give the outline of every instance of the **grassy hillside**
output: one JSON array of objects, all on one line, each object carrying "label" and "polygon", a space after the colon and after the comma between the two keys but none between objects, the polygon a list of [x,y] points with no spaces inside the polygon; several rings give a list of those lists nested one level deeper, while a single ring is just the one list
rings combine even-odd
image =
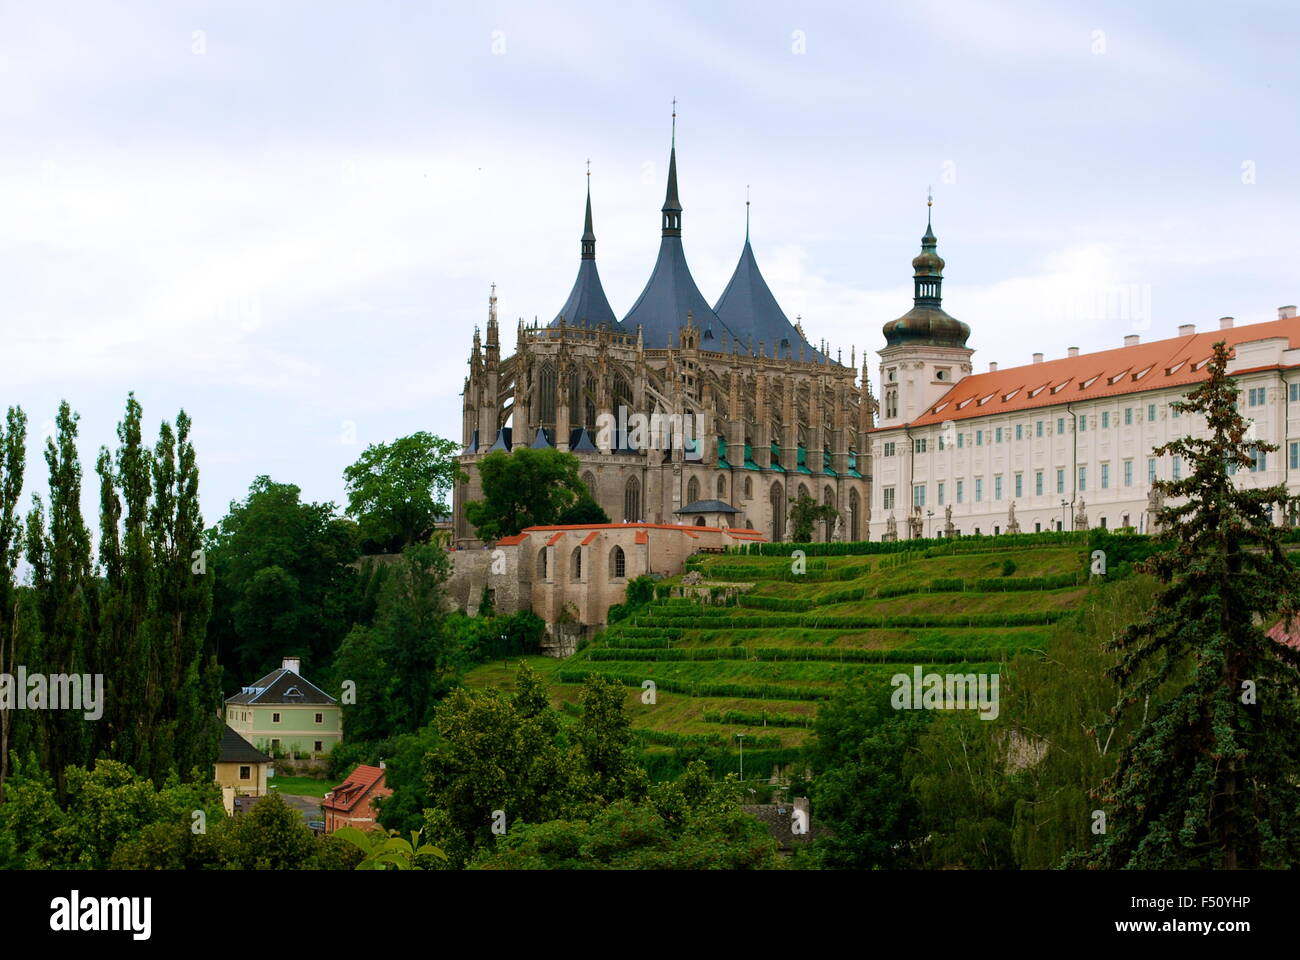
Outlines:
[{"label": "grassy hillside", "polygon": [[[794,573],[788,545],[764,545],[764,550],[785,555],[697,555],[687,565],[703,577],[701,584],[684,586],[680,576],[660,582],[656,600],[629,619],[611,626],[569,660],[534,658],[529,661],[550,681],[557,709],[573,712],[582,679],[593,671],[612,676],[628,687],[627,710],[651,753],[691,744],[737,751],[737,734],[745,734],[746,774],[767,775],[773,763],[795,763],[819,705],[852,676],[867,675],[887,686],[890,677],[918,665],[941,672],[991,672],[1019,650],[1044,648],[1054,623],[1073,614],[1088,591],[1085,573],[1086,543],[1057,536],[971,539],[909,551],[880,552],[893,544],[826,545],[842,555],[806,557],[806,571]],[[499,663],[475,669],[466,680],[472,686],[511,689],[514,670]],[[655,683],[655,703],[643,703],[643,683]],[[850,554],[853,547],[874,553]]]}]

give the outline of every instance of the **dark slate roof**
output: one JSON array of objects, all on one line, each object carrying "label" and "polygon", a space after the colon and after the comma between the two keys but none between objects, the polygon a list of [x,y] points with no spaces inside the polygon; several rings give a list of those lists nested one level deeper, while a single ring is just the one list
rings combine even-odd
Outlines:
[{"label": "dark slate roof", "polygon": [[[747,236],[740,259],[731,279],[715,306],[715,313],[746,349],[751,342],[755,350],[763,342],[765,354],[772,357],[775,347],[777,359],[785,359],[789,356],[798,361],[800,355],[800,336],[780,307],[762,275],[756,261]],[[804,351],[804,359],[821,361],[822,355],[808,344]]]},{"label": "dark slate roof", "polygon": [[598,452],[598,450],[584,426],[570,430],[570,452],[577,453],[593,453]]},{"label": "dark slate roof", "polygon": [[270,705],[274,704],[295,705],[332,705],[337,701],[293,670],[279,668],[224,701],[229,704]]},{"label": "dark slate roof", "polygon": [[688,312],[692,313],[694,326],[700,329],[700,348],[717,351],[722,349],[722,334],[731,332],[709,305],[699,290],[689,270],[680,236],[663,236],[655,267],[646,287],[622,321],[627,331],[635,331],[638,324],[642,327],[645,348],[664,348],[676,343],[677,330],[686,325]]},{"label": "dark slate roof", "polygon": [[257,749],[229,726],[225,724],[222,734],[217,762],[222,763],[269,763],[272,758]]},{"label": "dark slate roof", "polygon": [[697,500],[673,512],[680,514],[695,513],[739,513],[736,509],[725,502],[715,499]]},{"label": "dark slate roof", "polygon": [[538,427],[534,440],[530,447],[533,449],[549,449],[553,446],[548,433],[545,428]]},{"label": "dark slate roof", "polygon": [[567,299],[550,326],[558,327],[562,316],[567,325],[591,328],[606,326],[616,333],[623,333],[627,330],[617,319],[608,301],[600,280],[595,259],[583,259],[574,285]]},{"label": "dark slate roof", "polygon": [[496,440],[488,452],[502,451],[509,452],[512,446],[512,427],[500,427]]}]

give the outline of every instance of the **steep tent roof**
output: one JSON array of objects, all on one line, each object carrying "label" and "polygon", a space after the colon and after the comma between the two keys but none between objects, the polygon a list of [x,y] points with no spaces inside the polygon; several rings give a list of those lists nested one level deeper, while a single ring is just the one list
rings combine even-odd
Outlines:
[{"label": "steep tent roof", "polygon": [[[800,355],[800,336],[780,307],[760,271],[747,235],[739,262],[728,284],[715,306],[715,313],[730,331],[746,346],[751,339],[755,348],[762,342],[769,357],[776,348],[778,360],[790,356],[797,360]],[[807,344],[804,353],[805,359],[820,360],[822,355]]]},{"label": "steep tent roof", "polygon": [[734,335],[718,317],[698,289],[687,264],[681,240],[681,223],[682,209],[678,197],[674,146],[670,153],[668,188],[662,212],[662,240],[657,260],[648,283],[623,320],[624,327],[631,333],[641,325],[645,347],[657,349],[670,346],[680,328],[686,325],[688,313],[692,314],[694,326],[700,330],[701,349],[721,350],[723,333]]},{"label": "steep tent roof", "polygon": [[622,333],[627,332],[615,315],[609,303],[600,280],[595,259],[595,238],[592,221],[590,186],[589,182],[586,206],[585,230],[581,241],[582,253],[578,274],[569,296],[550,326],[557,327],[562,317],[567,325],[591,328],[606,326],[615,332]]}]

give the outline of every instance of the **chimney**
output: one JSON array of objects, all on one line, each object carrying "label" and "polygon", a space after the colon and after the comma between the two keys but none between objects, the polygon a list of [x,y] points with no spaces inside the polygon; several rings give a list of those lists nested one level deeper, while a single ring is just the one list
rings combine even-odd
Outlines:
[{"label": "chimney", "polygon": [[301,657],[284,657],[282,664],[282,668],[290,671],[296,674],[300,674],[300,667]]},{"label": "chimney", "polygon": [[1219,322],[1221,330],[1233,329],[1234,318],[1230,316],[1220,318]]},{"label": "chimney", "polygon": [[1033,363],[1037,364],[1043,362],[1044,354],[1040,352],[1036,352],[1032,355],[1033,357]]},{"label": "chimney", "polygon": [[1181,337],[1195,335],[1195,324],[1184,324],[1179,326],[1178,331],[1179,331],[1178,335]]},{"label": "chimney", "polygon": [[381,759],[379,762],[378,766],[380,770],[386,770],[386,761]]},{"label": "chimney", "polygon": [[1140,341],[1140,334],[1129,334],[1124,337],[1124,346],[1127,347],[1138,345]]},{"label": "chimney", "polygon": [[1287,305],[1278,307],[1278,319],[1289,319],[1297,317],[1297,309],[1296,305]]},{"label": "chimney", "polygon": [[1073,346],[1068,348],[1068,356],[1072,358],[1074,357],[1078,357],[1079,353],[1079,347]]},{"label": "chimney", "polygon": [[989,373],[997,372],[998,367],[997,362],[989,362]]}]

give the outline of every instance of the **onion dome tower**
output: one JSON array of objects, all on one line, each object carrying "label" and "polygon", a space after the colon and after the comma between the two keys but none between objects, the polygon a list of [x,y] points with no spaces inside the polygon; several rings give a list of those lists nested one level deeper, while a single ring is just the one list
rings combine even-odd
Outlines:
[{"label": "onion dome tower", "polygon": [[923,236],[921,253],[913,259],[914,277],[914,306],[907,314],[884,325],[883,332],[888,345],[921,344],[965,348],[971,327],[947,314],[942,307],[942,284],[945,261],[937,254],[937,240],[932,229],[930,215],[932,196],[927,199],[927,229]]}]

